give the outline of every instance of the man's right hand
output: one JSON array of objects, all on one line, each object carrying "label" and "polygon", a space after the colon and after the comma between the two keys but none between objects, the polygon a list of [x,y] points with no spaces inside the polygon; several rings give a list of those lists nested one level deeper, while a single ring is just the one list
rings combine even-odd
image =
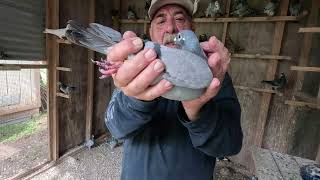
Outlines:
[{"label": "man's right hand", "polygon": [[[122,41],[114,45],[108,54],[107,59],[112,62],[116,63],[123,62],[123,63],[115,74],[112,75],[114,82],[115,86],[122,90],[125,95],[134,97],[140,100],[150,101],[162,95],[172,88],[173,86],[171,83],[163,79],[158,83],[154,85],[151,85],[156,78],[162,73],[165,68],[165,66],[157,56],[156,52],[152,49],[145,49],[141,50],[143,46],[143,41],[135,35],[137,34],[130,31],[124,33]],[[130,54],[134,54],[137,53],[133,58],[134,59],[127,60],[127,58]]]}]

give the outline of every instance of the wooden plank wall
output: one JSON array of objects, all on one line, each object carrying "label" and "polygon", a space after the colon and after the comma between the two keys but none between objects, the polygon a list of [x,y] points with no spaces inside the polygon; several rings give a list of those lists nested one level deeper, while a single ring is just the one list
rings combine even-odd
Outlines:
[{"label": "wooden plank wall", "polygon": [[[319,110],[307,115],[310,110],[304,109],[298,113],[288,114],[288,105],[284,104],[285,100],[291,99],[293,92],[293,87],[296,77],[296,73],[290,70],[290,66],[297,65],[301,47],[302,35],[297,33],[299,28],[305,26],[306,20],[279,25],[280,31],[284,31],[283,42],[275,45],[278,38],[274,38],[276,22],[264,22],[196,23],[196,34],[214,35],[222,40],[226,35],[230,36],[235,43],[245,48],[242,54],[255,54],[289,56],[284,62],[281,58],[253,59],[246,56],[232,58],[231,65],[229,71],[235,86],[241,87],[236,90],[241,104],[242,110],[241,122],[245,137],[242,150],[239,155],[235,156],[234,160],[249,167],[251,154],[250,149],[257,141],[256,134],[260,133],[258,146],[281,152],[296,154],[300,153],[302,157],[315,158],[318,150],[316,139],[319,139],[320,126],[310,123],[306,126],[292,125],[292,118],[304,118],[310,121],[316,117]],[[77,88],[69,99],[57,98],[59,117],[59,125],[60,153],[83,142],[85,138],[86,99],[87,89],[88,51],[82,47],[61,44],[60,49],[60,67],[71,67],[72,72],[60,72],[60,80]],[[105,133],[104,120],[105,110],[111,95],[112,83],[110,79],[98,80],[99,73],[95,66],[93,88],[92,133],[96,135]],[[139,18],[144,18],[144,0],[132,1],[127,0],[115,1],[96,0],[96,22],[109,26],[117,24],[111,20],[111,10],[116,7],[120,7],[120,18],[126,20],[128,5],[134,5]],[[60,6],[60,27],[65,27],[66,20],[73,19],[87,25],[89,16],[88,1],[65,0]],[[270,96],[270,107],[266,106],[264,110],[264,125],[258,121],[263,98],[263,93],[276,93],[260,81],[274,76],[267,76],[268,72],[273,75],[277,75],[284,71],[288,77],[288,85],[284,91]],[[122,23],[116,26],[122,31],[131,30],[140,33],[146,32],[147,26],[142,23]],[[207,6],[208,1],[202,0],[196,17],[202,14]],[[308,149],[291,149],[302,141],[309,144]],[[303,131],[309,132],[307,137],[302,136],[298,141],[296,137]],[[277,60],[277,64],[272,69],[270,65],[274,65]],[[102,56],[96,53],[96,59]],[[307,128],[301,131],[296,129]],[[319,47],[317,43],[312,46]],[[311,7],[310,1],[307,7]],[[224,4],[228,0],[223,0]],[[224,5],[223,9],[228,9]]]},{"label": "wooden plank wall", "polygon": [[[95,68],[94,81],[94,85],[93,108],[93,116],[92,133],[97,136],[98,136],[107,132],[105,126],[104,119],[106,108],[111,96],[112,90],[111,92],[111,87],[113,83],[111,78],[101,79],[97,78],[101,75],[96,66]],[[113,6],[114,6],[115,1],[96,0],[96,22],[102,24],[106,26],[112,27],[111,11]],[[106,57],[98,53],[96,53],[96,59],[104,58]]]},{"label": "wooden plank wall", "polygon": [[8,120],[12,117],[19,118],[18,114],[24,115],[19,112],[29,110],[36,109],[40,107],[41,100],[40,95],[40,71],[32,69],[22,69],[24,70],[12,71],[5,71],[7,70],[0,71],[0,124],[2,120]]},{"label": "wooden plank wall", "polygon": [[[289,56],[290,60],[283,61],[278,59],[265,59],[233,58],[231,64],[229,71],[234,81],[234,85],[244,87],[253,87],[251,88],[245,88],[237,89],[237,93],[242,107],[242,116],[241,121],[245,136],[243,149],[240,154],[233,158],[235,160],[247,166],[250,165],[251,154],[250,149],[254,144],[260,147],[265,147],[274,150],[287,153],[293,153],[288,146],[289,142],[291,147],[295,142],[289,141],[290,137],[294,138],[297,132],[293,129],[287,129],[290,125],[291,118],[298,118],[287,113],[289,107],[283,102],[291,98],[293,93],[293,85],[295,81],[295,72],[290,71],[290,66],[297,64],[300,52],[302,36],[298,34],[298,28],[304,26],[307,21],[303,20],[299,22],[253,22],[247,23],[233,22],[226,25],[226,23],[196,23],[196,34],[206,33],[208,35],[214,35],[223,41],[225,35],[229,35],[233,41],[245,49],[241,54],[253,54],[276,55]],[[288,84],[284,92],[266,91],[268,90],[258,92],[256,89],[270,89],[270,87],[260,83],[263,79],[271,79],[282,72],[285,72],[288,77]],[[134,4],[140,18],[143,17],[143,5],[141,1],[133,2],[133,1],[121,0],[121,18],[126,19],[127,11],[127,7]],[[310,144],[309,152],[301,155],[303,157],[315,158],[313,150],[318,151],[315,147],[318,134],[312,131],[310,135],[311,139],[301,138]],[[139,33],[143,32],[143,23],[121,23],[121,32],[128,30],[132,30]],[[209,1],[200,1],[200,6],[196,17],[202,16]],[[286,16],[288,7],[289,1],[282,2],[283,12],[278,11],[278,15]],[[305,8],[311,7],[309,1]],[[312,117],[306,116],[309,118],[316,117],[314,113]],[[228,31],[224,35],[224,28]],[[223,10],[228,8],[224,5]],[[271,96],[270,92],[276,94]],[[222,4],[227,4],[225,0]],[[258,121],[259,117],[261,121]]]},{"label": "wooden plank wall", "polygon": [[[72,69],[72,72],[65,72],[63,71],[59,72],[59,79],[57,80],[76,88],[68,99],[61,97],[57,97],[57,107],[59,123],[59,153],[61,154],[71,148],[84,142],[85,141],[86,119],[87,86],[88,82],[87,72],[88,70],[88,50],[79,46],[64,44],[60,44],[60,50],[59,66],[64,67],[68,67]],[[65,0],[60,2],[59,11],[59,24],[61,28],[65,27],[68,20],[72,19],[84,25],[88,25],[89,15],[89,1],[85,0]]]}]

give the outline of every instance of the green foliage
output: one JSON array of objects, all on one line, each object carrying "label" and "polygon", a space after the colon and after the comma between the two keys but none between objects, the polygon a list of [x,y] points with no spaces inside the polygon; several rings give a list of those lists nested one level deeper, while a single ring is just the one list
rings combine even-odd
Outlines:
[{"label": "green foliage", "polygon": [[37,116],[32,118],[26,121],[19,123],[15,124],[7,125],[0,127],[0,143],[4,142],[8,142],[15,141],[23,137],[30,135],[39,131],[43,129],[40,125],[40,118],[44,115],[39,115]]}]

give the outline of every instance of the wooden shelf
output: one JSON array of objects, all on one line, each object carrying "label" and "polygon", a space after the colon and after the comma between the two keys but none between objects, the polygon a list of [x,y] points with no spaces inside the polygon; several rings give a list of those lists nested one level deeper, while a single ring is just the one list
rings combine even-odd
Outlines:
[{"label": "wooden shelf", "polygon": [[71,96],[58,92],[55,94],[59,97],[61,97],[69,99],[70,97]]},{"label": "wooden shelf", "polygon": [[56,70],[60,71],[71,72],[72,72],[72,69],[71,68],[63,67],[56,67]]},{"label": "wooden shelf", "polygon": [[306,27],[304,28],[299,28],[299,31],[297,32],[302,33],[320,33],[320,27]]},{"label": "wooden shelf", "polygon": [[294,96],[294,100],[299,101],[307,102],[312,103],[317,103],[318,97],[312,96],[309,94],[302,92],[296,92],[292,95]]},{"label": "wooden shelf", "polygon": [[285,104],[293,106],[297,106],[308,107],[318,109],[320,109],[320,104],[307,102],[301,101],[287,100],[286,99]]},{"label": "wooden shelf", "polygon": [[60,44],[70,44],[68,45],[72,44],[70,41],[62,39],[57,39],[56,42]]},{"label": "wooden shelf", "polygon": [[296,66],[291,66],[291,68],[289,69],[296,71],[311,72],[320,72],[320,67],[310,67]]},{"label": "wooden shelf", "polygon": [[[263,17],[241,17],[243,18],[237,17],[230,17],[210,18],[195,18],[194,17],[193,22],[200,23],[215,23],[234,22],[270,22],[289,21],[298,21],[304,17],[309,13],[305,12],[300,16],[283,16]],[[135,20],[125,19],[121,19],[120,22],[124,24],[141,24],[150,23],[150,21],[149,20],[139,19]]]},{"label": "wooden shelf", "polygon": [[242,86],[234,85],[234,87],[235,89],[248,90],[259,92],[265,93],[276,94],[280,96],[283,96],[283,93],[273,90],[269,89],[265,89],[259,88],[250,87]]},{"label": "wooden shelf", "polygon": [[285,56],[269,55],[253,54],[232,54],[231,57],[235,58],[239,58],[256,59],[261,59],[278,60],[286,60],[290,61],[292,58],[289,56]]},{"label": "wooden shelf", "polygon": [[47,68],[47,64],[0,64],[0,70],[14,70],[29,69],[38,69]]}]

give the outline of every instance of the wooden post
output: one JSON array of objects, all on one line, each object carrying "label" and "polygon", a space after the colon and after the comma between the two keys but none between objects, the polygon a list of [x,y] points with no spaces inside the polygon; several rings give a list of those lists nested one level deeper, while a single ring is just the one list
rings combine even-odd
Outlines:
[{"label": "wooden post", "polygon": [[[87,94],[86,113],[86,123],[85,140],[87,141],[91,139],[92,133],[92,118],[93,104],[93,100],[94,72],[94,65],[91,61],[90,63],[90,59],[94,59],[94,51],[88,50],[88,68],[87,75],[88,79],[87,84]],[[88,21],[89,23],[93,23],[95,20],[95,0],[91,0],[93,1],[88,1],[89,3],[89,9],[88,7],[89,14]]]},{"label": "wooden post", "polygon": [[[299,66],[307,66],[309,62],[309,56],[311,49],[312,45],[312,41],[313,33],[307,33],[303,35],[305,36],[304,37],[302,46],[299,61]],[[311,10],[310,15],[308,18],[308,20],[307,25],[309,26],[316,25],[318,21],[319,16],[318,14],[320,5],[320,1],[312,1],[312,6]],[[295,86],[295,91],[301,91],[304,79],[304,72],[297,72],[297,78]]]},{"label": "wooden post", "polygon": [[[229,24],[228,22],[224,22],[223,32],[222,39],[222,43],[225,44],[227,34],[228,30],[228,24]],[[226,0],[226,7],[225,9],[226,17],[229,17],[230,10],[231,0]]]},{"label": "wooden post", "polygon": [[[269,109],[272,94],[268,93],[263,93],[258,120],[256,129],[255,142],[254,144],[258,147],[261,147],[262,145],[265,127]],[[272,49],[272,55],[279,55],[280,53],[285,26],[285,22],[276,22]],[[274,78],[276,74],[278,63],[278,61],[270,61],[268,67],[266,79],[274,79]],[[280,15],[284,16],[286,15],[288,10],[289,0],[282,0],[281,3],[280,9],[281,9]]]},{"label": "wooden post", "polygon": [[[48,66],[48,91],[49,96],[48,107],[48,114],[49,114],[48,118],[49,140],[49,161],[56,161],[59,157],[59,123],[57,113],[56,99],[57,87],[57,83],[58,75],[56,69],[59,64],[59,45],[56,41],[56,38],[50,35],[46,35],[46,47]],[[47,0],[46,26],[48,28],[59,29],[59,0]]]}]

